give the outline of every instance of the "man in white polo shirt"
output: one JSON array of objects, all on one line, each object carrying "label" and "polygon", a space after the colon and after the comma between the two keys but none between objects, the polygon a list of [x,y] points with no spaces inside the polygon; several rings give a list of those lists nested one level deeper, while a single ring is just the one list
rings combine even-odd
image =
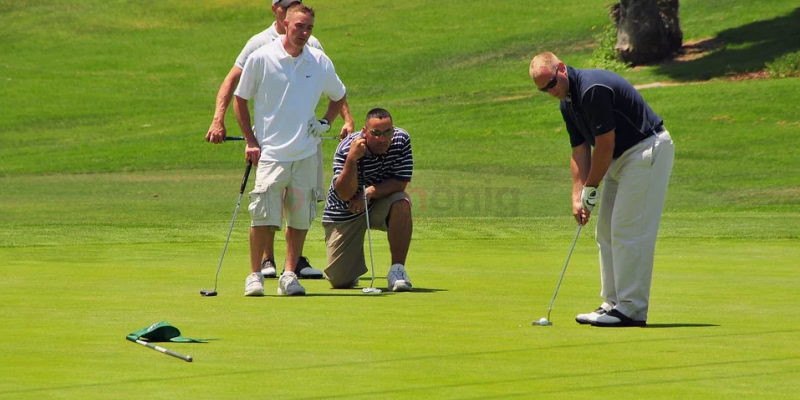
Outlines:
[{"label": "man in white polo shirt", "polygon": [[[272,0],[272,11],[275,17],[275,22],[267,29],[251,37],[238,56],[235,63],[222,83],[217,94],[214,117],[206,135],[206,141],[217,144],[224,142],[227,133],[224,122],[226,113],[243,70],[247,58],[256,50],[272,42],[281,36],[287,34],[283,22],[286,17],[286,11],[289,6],[295,3],[302,3],[302,0]],[[269,242],[264,250],[261,271],[265,278],[276,278],[276,267],[273,243]],[[298,261],[298,267],[297,274],[299,278],[305,278],[318,279],[323,277],[322,271],[312,268],[306,257],[301,256]],[[322,194],[316,201],[325,201],[324,193],[326,189],[324,185],[324,171],[322,147],[320,142],[317,157],[319,166],[317,172],[318,193]],[[354,128],[354,122],[350,114],[348,105],[345,101],[341,112],[344,122],[339,137],[343,137],[353,132]],[[308,46],[324,51],[319,41],[312,35],[307,42]]]},{"label": "man in white polo shirt", "polygon": [[[250,253],[251,273],[245,281],[245,296],[260,296],[264,294],[261,270],[262,252],[268,242],[274,241],[274,234],[282,227],[282,213],[286,215],[287,224],[286,235],[287,248],[284,272],[279,279],[278,294],[301,295],[306,291],[298,282],[295,272],[309,226],[316,216],[317,185],[316,178],[318,163],[316,154],[321,135],[330,129],[330,123],[341,111],[342,106],[346,101],[346,89],[336,73],[332,62],[323,52],[307,45],[314,27],[314,10],[297,2],[287,9],[284,24],[287,34],[253,52],[246,61],[235,95],[234,108],[239,124],[247,143],[246,161],[258,164],[255,188],[250,194],[251,202],[249,208],[251,216]],[[317,120],[314,115],[317,102],[323,93],[330,99],[324,118]],[[254,99],[255,133],[252,128],[248,102]]]}]

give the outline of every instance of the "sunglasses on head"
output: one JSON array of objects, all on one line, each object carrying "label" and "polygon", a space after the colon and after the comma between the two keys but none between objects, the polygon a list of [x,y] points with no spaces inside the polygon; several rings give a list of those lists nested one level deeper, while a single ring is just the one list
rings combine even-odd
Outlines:
[{"label": "sunglasses on head", "polygon": [[369,132],[372,136],[377,137],[383,136],[384,137],[389,138],[393,137],[394,133],[394,127],[392,127],[384,131],[380,131],[376,129],[370,129]]},{"label": "sunglasses on head", "polygon": [[547,92],[556,86],[557,82],[558,73],[558,69],[556,67],[555,73],[552,79],[543,87],[537,88],[542,92]]}]

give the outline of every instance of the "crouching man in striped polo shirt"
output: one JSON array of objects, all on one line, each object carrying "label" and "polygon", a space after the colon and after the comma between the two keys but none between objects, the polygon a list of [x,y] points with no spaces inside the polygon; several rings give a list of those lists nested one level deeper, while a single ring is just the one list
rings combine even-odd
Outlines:
[{"label": "crouching man in striped polo shirt", "polygon": [[[333,177],[323,214],[322,223],[325,230],[328,261],[324,273],[334,288],[352,288],[358,285],[358,278],[368,271],[364,256],[364,238],[367,226],[364,208],[368,207],[369,228],[387,231],[392,263],[387,277],[388,289],[396,292],[412,290],[412,285],[404,266],[412,235],[411,200],[405,190],[412,177],[413,161],[410,138],[406,131],[393,125],[393,118],[386,109],[376,108],[368,112],[365,124],[360,133],[353,134],[342,140],[338,146],[333,159]],[[363,189],[366,185],[366,205]]]}]

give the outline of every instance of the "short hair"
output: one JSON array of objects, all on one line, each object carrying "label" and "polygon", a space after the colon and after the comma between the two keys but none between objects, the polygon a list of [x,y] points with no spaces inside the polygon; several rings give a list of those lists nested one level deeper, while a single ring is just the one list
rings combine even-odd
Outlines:
[{"label": "short hair", "polygon": [[287,17],[291,14],[298,13],[302,13],[307,15],[311,17],[315,17],[315,13],[313,9],[299,2],[295,2],[288,7],[286,13]]},{"label": "short hair", "polygon": [[558,65],[560,61],[552,52],[546,52],[539,54],[533,58],[530,64],[529,73],[531,78],[533,79],[537,77],[544,71],[551,71],[555,69]]},{"label": "short hair", "polygon": [[370,119],[374,118],[379,119],[383,119],[388,118],[393,121],[393,119],[390,113],[386,110],[382,108],[374,108],[368,112],[366,116],[365,124]]}]

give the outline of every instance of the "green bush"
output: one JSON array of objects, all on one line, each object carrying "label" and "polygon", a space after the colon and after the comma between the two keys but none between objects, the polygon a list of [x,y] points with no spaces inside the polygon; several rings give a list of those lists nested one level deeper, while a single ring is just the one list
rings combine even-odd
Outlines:
[{"label": "green bush", "polygon": [[628,69],[629,65],[619,60],[615,51],[616,37],[616,25],[612,23],[607,25],[598,33],[594,37],[598,44],[598,46],[592,54],[590,61],[592,67],[618,72]]},{"label": "green bush", "polygon": [[776,78],[780,78],[800,76],[800,51],[797,52],[789,53],[775,60],[775,61],[766,63],[766,72],[769,77]]}]

